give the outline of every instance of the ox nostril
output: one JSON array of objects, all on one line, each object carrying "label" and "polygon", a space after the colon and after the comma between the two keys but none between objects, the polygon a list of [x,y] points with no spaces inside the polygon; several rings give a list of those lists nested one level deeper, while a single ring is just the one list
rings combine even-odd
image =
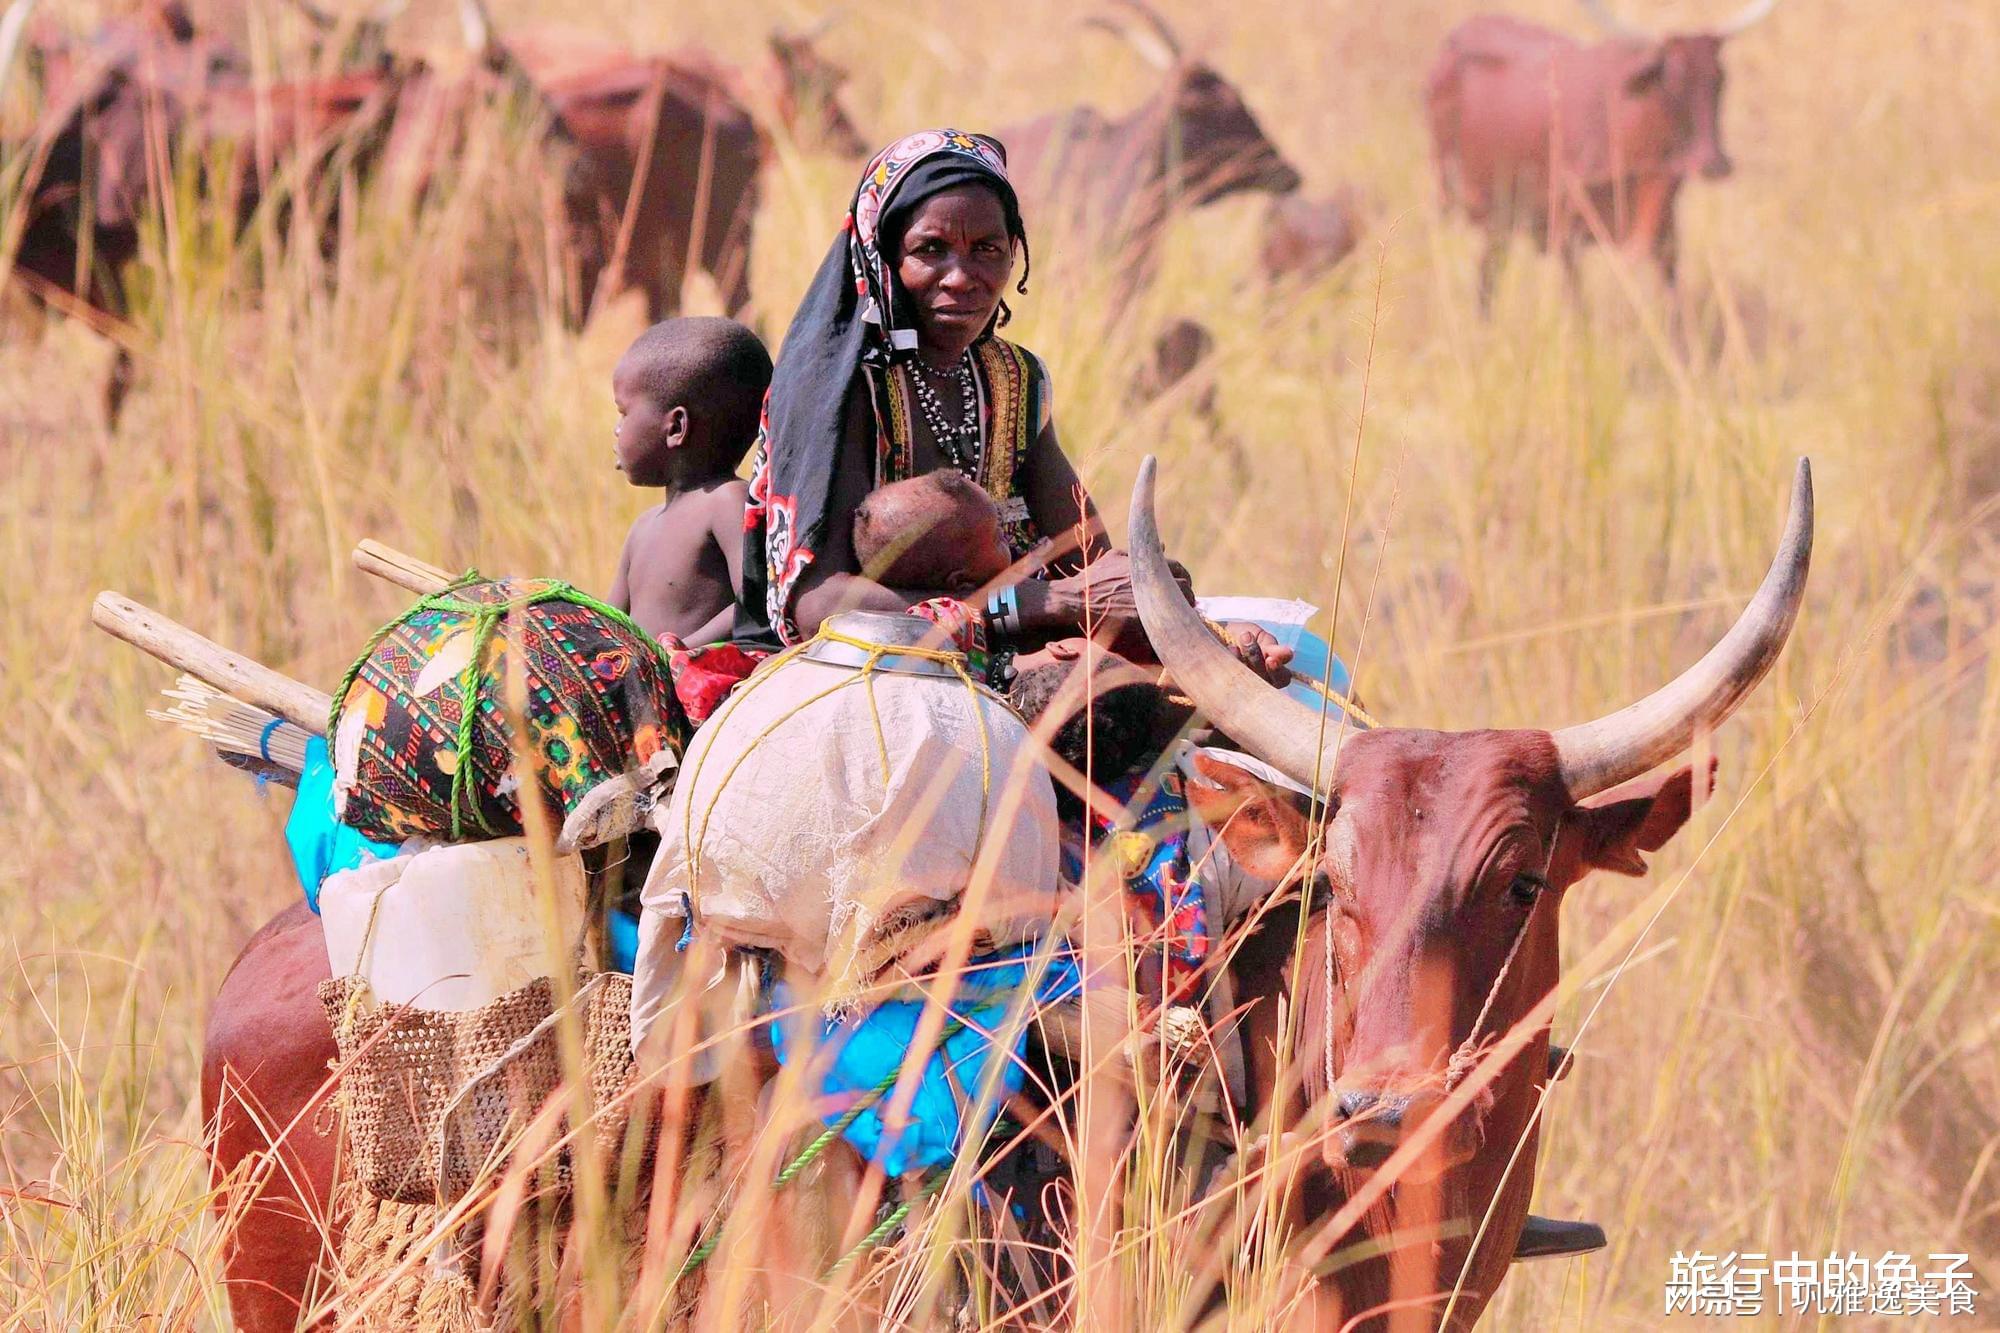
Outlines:
[{"label": "ox nostril", "polygon": [[1394,1152],[1393,1145],[1383,1140],[1370,1138],[1357,1141],[1345,1147],[1345,1158],[1348,1165],[1355,1168],[1374,1168],[1383,1165]]},{"label": "ox nostril", "polygon": [[1374,1109],[1378,1102],[1377,1094],[1364,1091],[1345,1091],[1338,1094],[1337,1105],[1341,1118],[1348,1120],[1359,1119]]}]

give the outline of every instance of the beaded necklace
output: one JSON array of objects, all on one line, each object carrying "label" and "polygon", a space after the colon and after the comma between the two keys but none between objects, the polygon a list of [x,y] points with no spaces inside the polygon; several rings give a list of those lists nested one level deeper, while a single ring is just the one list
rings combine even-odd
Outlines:
[{"label": "beaded necklace", "polygon": [[[958,471],[976,477],[980,439],[977,387],[972,364],[972,355],[969,348],[952,370],[935,371],[919,358],[911,359],[917,373],[911,379],[914,396],[930,432],[940,450]],[[945,407],[932,385],[931,380],[943,382],[956,381],[961,395],[960,420],[955,423],[950,422]]]}]

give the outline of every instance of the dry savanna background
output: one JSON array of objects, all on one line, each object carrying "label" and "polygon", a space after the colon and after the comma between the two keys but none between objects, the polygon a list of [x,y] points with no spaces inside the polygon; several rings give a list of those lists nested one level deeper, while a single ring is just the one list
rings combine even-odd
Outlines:
[{"label": "dry savanna background", "polygon": [[[1475,233],[1440,214],[1421,108],[1422,79],[1440,40],[1479,0],[1213,6],[1163,3],[1185,40],[1234,81],[1313,194],[1353,187],[1369,228],[1353,257],[1310,283],[1266,284],[1254,264],[1261,200],[1230,200],[1176,221],[1151,286],[1114,310],[1120,258],[1065,251],[1050,219],[1029,216],[1036,270],[1010,332],[1049,361],[1062,440],[1122,535],[1127,487],[1143,454],[1161,455],[1168,541],[1204,591],[1296,595],[1340,610],[1336,638],[1373,710],[1397,724],[1552,727],[1607,712],[1669,678],[1725,628],[1770,558],[1795,457],[1813,459],[1820,528],[1805,612],[1777,671],[1718,736],[1720,787],[1643,880],[1593,877],[1564,904],[1565,990],[1554,1031],[1579,1057],[1549,1104],[1536,1209],[1602,1221],[1612,1244],[1591,1259],[1516,1269],[1486,1319],[1493,1329],[1654,1328],[1675,1251],[1970,1251],[1983,1291],[1978,1327],[2000,1320],[2000,674],[1993,669],[2000,493],[2000,6],[1792,0],[1728,49],[1723,125],[1736,176],[1685,189],[1678,308],[1644,271],[1592,253],[1571,301],[1556,265],[1518,246],[1487,319],[1477,313]],[[558,575],[602,592],[629,520],[648,502],[612,469],[609,369],[643,317],[627,302],[572,332],[554,312],[531,129],[493,116],[414,212],[376,207],[364,187],[334,249],[286,244],[272,212],[241,235],[190,190],[148,231],[134,311],[138,382],[115,433],[97,411],[110,349],[83,328],[9,298],[0,357],[0,689],[13,711],[0,748],[0,1329],[214,1328],[226,1324],[195,1095],[208,999],[243,941],[298,893],[280,833],[288,806],[145,714],[172,673],[88,628],[90,597],[113,587],[325,688],[402,599],[349,567],[348,548],[368,535],[447,567]],[[846,104],[871,143],[931,124],[985,129],[1080,101],[1125,111],[1158,76],[1069,2],[1017,0],[1005,5],[848,5],[820,46],[853,73]],[[777,137],[756,222],[750,320],[775,346],[838,221],[856,167]],[[499,24],[579,24],[645,51],[697,47],[749,65],[768,31],[821,16],[806,3],[497,0]],[[1171,1223],[1135,1191],[1100,1292],[1134,1328],[1169,1321],[1186,1263]],[[193,9],[275,72],[301,68],[307,32],[289,9],[257,0],[205,0]],[[1148,402],[1129,390],[1158,330],[1185,315],[1217,340],[1195,382]],[[417,0],[392,31],[413,47],[457,40],[449,7]],[[1710,0],[1628,0],[1628,13],[1658,27],[1720,17]],[[1584,14],[1555,0],[1515,0],[1515,12],[1585,33]],[[117,11],[115,0],[55,5],[79,29]]]}]

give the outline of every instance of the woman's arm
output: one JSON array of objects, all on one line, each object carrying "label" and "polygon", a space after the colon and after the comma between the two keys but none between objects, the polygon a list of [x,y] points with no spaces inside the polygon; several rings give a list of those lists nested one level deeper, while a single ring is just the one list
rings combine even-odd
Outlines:
[{"label": "woman's arm", "polygon": [[831,489],[824,546],[802,575],[793,602],[793,616],[802,635],[813,635],[826,618],[841,611],[858,609],[901,612],[922,601],[947,594],[937,591],[892,589],[860,575],[852,543],[853,516],[873,483],[874,426],[865,391],[859,383],[850,394],[843,426],[843,440]]},{"label": "woman's arm", "polygon": [[[1082,562],[1079,556],[1094,558],[1111,549],[1106,531],[1094,505],[1059,444],[1053,421],[1043,428],[1025,456],[1019,486],[1035,527],[1046,537],[1055,541],[1063,554],[1055,564],[1061,572],[1073,572]],[[1080,554],[1073,547],[1080,525],[1085,538]]]}]

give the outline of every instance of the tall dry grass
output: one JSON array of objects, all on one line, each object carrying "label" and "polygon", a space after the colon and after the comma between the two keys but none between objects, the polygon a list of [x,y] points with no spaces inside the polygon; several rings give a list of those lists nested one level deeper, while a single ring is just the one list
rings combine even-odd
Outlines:
[{"label": "tall dry grass", "polygon": [[[1417,89],[1436,42],[1471,3],[1168,8],[1198,48],[1234,77],[1314,192],[1354,181],[1377,202],[1371,235],[1350,265],[1304,289],[1269,291],[1252,276],[1256,204],[1223,204],[1175,227],[1155,287],[1115,319],[1105,269],[1046,241],[1012,332],[1051,363],[1064,442],[1120,532],[1125,488],[1142,453],[1164,456],[1168,536],[1204,588],[1342,598],[1339,638],[1373,707],[1392,720],[1438,726],[1555,725],[1603,712],[1660,682],[1719,633],[1767,559],[1792,458],[1814,458],[1821,529],[1807,609],[1781,666],[1719,738],[1722,786],[1643,881],[1590,880],[1564,906],[1569,957],[1619,960],[1569,977],[1555,1032],[1580,1058],[1551,1101],[1537,1206],[1605,1223],[1608,1254],[1514,1273],[1487,1320],[1493,1328],[1652,1328],[1675,1250],[1971,1250],[2000,1310],[2000,1046],[1993,977],[2000,960],[2000,676],[1989,670],[2000,438],[2000,11],[1797,0],[1730,49],[1725,131],[1739,174],[1682,196],[1688,336],[1674,334],[1646,277],[1593,257],[1580,306],[1565,302],[1554,267],[1518,250],[1491,321],[1474,313],[1474,237],[1436,212]],[[240,239],[185,186],[149,239],[136,317],[143,382],[115,436],[93,411],[107,351],[75,327],[12,308],[0,357],[0,677],[13,719],[0,738],[0,1328],[212,1327],[224,1322],[194,1099],[205,1002],[243,939],[296,892],[278,835],[286,807],[142,716],[169,673],[89,632],[84,609],[97,588],[117,587],[299,677],[329,683],[398,599],[347,567],[348,545],[369,534],[446,565],[560,574],[602,588],[638,497],[610,470],[608,370],[638,319],[616,310],[579,335],[554,320],[523,126],[486,126],[420,210],[366,198],[334,261],[285,240],[271,212]],[[874,139],[932,122],[992,127],[1080,98],[1123,109],[1148,87],[1148,71],[1049,0],[991,8],[852,7],[825,45],[857,72],[851,106]],[[754,317],[774,342],[838,218],[851,168],[781,146],[757,224]],[[1173,1316],[1187,1262],[1153,1168],[1135,1171],[1085,1295],[1087,1317],[1143,1324]],[[590,22],[639,46],[703,45],[748,62],[766,25],[813,11],[618,2]],[[1219,425],[1203,425],[1177,399],[1133,408],[1125,388],[1155,329],[1184,313],[1215,331]],[[282,66],[300,35],[277,7],[228,12],[202,6]],[[905,1294],[936,1289],[941,1240],[905,1247]],[[400,31],[412,42],[448,36],[448,15],[414,13]],[[566,16],[543,0],[497,5],[503,23]],[[1521,9],[1574,28],[1566,6],[1533,0]],[[1661,22],[1709,11],[1690,3],[1644,9]],[[1246,1293],[1240,1324],[1276,1319]]]}]

